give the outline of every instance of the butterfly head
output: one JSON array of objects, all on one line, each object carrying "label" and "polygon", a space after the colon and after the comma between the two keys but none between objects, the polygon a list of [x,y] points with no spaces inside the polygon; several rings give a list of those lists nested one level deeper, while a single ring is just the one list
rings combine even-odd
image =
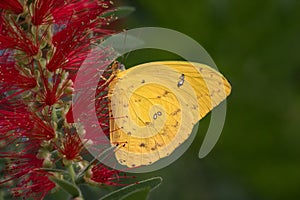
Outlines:
[{"label": "butterfly head", "polygon": [[114,61],[112,65],[112,70],[115,72],[125,71],[125,66],[121,63],[117,61]]}]

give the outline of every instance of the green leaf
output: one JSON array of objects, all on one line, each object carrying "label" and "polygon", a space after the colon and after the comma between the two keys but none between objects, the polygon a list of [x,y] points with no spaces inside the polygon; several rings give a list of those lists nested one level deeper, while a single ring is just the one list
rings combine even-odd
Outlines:
[{"label": "green leaf", "polygon": [[71,184],[71,183],[61,179],[59,179],[55,177],[49,177],[50,180],[55,183],[59,186],[64,190],[70,194],[73,198],[81,196],[81,192],[79,188],[75,185]]},{"label": "green leaf", "polygon": [[123,200],[146,200],[151,190],[150,187],[146,187],[148,188],[141,189],[129,194],[129,195],[122,199]]},{"label": "green leaf", "polygon": [[95,200],[100,198],[104,195],[103,194],[107,192],[107,189],[104,187],[99,187],[99,185],[91,185],[87,183],[79,185],[79,187],[82,193],[82,197],[87,200]]},{"label": "green leaf", "polygon": [[70,195],[64,190],[62,189],[58,189],[60,190],[55,190],[47,194],[43,200],[47,200],[60,199],[69,199]]},{"label": "green leaf", "polygon": [[138,198],[140,200],[141,199],[146,199],[150,191],[154,189],[160,185],[162,181],[162,178],[160,177],[155,177],[142,181],[141,181],[138,183],[127,186],[113,192],[101,198],[100,200],[130,200],[137,199],[137,198],[135,195],[138,195],[142,198]]},{"label": "green leaf", "polygon": [[113,17],[117,19],[126,17],[127,16],[136,10],[135,9],[134,7],[124,6],[122,6],[117,8],[106,12],[102,15],[100,16],[103,17],[107,18],[109,17]]}]

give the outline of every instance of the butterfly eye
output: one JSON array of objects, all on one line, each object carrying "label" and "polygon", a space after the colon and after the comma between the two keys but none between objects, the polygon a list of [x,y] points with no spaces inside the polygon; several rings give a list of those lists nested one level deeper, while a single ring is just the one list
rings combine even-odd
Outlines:
[{"label": "butterfly eye", "polygon": [[124,71],[125,71],[126,68],[125,67],[123,64],[119,63],[118,68],[119,70]]},{"label": "butterfly eye", "polygon": [[126,68],[125,67],[123,64],[117,61],[115,61],[112,65],[112,70],[114,71],[118,70],[123,71],[125,71]]},{"label": "butterfly eye", "polygon": [[159,110],[157,113],[158,116],[161,116],[162,114],[161,110],[160,112]]},{"label": "butterfly eye", "polygon": [[158,116],[156,112],[153,116],[153,119],[156,120]]}]

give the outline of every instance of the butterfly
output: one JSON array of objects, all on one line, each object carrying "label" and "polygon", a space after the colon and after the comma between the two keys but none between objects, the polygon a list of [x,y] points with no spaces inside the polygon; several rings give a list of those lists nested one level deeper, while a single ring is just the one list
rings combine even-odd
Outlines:
[{"label": "butterfly", "polygon": [[231,87],[229,83],[223,75],[207,65],[198,63],[183,61],[158,61],[138,65],[126,70],[115,70],[115,75],[109,85],[110,109],[110,141],[112,145],[117,145],[118,149],[115,152],[116,159],[121,164],[130,167],[130,168],[153,164],[159,160],[172,154],[172,152],[187,140],[190,135],[195,124],[211,111],[215,107],[223,101],[231,93]]}]

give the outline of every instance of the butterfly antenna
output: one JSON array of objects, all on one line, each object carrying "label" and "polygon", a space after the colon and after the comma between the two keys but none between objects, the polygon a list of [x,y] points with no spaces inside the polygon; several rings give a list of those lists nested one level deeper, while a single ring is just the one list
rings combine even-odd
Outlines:
[{"label": "butterfly antenna", "polygon": [[[123,49],[124,51],[125,47],[127,39],[127,31],[125,28],[124,33],[125,31],[125,35],[123,43]],[[129,52],[126,56],[122,56],[122,59],[121,63],[124,64],[128,57]]]}]

